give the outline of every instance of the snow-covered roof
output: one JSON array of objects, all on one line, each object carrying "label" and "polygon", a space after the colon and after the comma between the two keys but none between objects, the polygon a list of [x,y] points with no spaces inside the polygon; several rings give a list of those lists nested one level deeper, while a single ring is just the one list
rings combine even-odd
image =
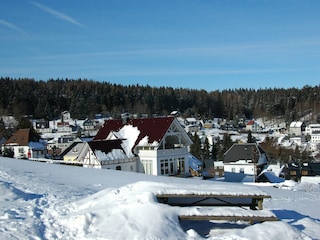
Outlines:
[{"label": "snow-covered roof", "polygon": [[290,124],[290,128],[294,128],[294,127],[298,128],[302,126],[303,122],[297,121],[298,122],[293,122]]},{"label": "snow-covered roof", "polygon": [[282,178],[277,176],[276,175],[275,173],[271,171],[264,170],[260,173],[259,177],[261,177],[263,174],[267,180],[271,183],[280,183],[286,181]]},{"label": "snow-covered roof", "polygon": [[119,149],[123,150],[122,146],[121,145],[122,141],[121,139],[117,139],[115,140],[98,141],[94,141],[88,142],[89,147],[94,151],[99,150],[104,152],[107,153],[111,152],[114,149]]},{"label": "snow-covered roof", "polygon": [[125,125],[131,125],[137,128],[140,132],[139,139],[136,140],[138,144],[144,136],[149,136],[149,143],[156,141],[160,142],[162,138],[165,134],[175,117],[164,117],[162,118],[156,118],[134,119],[129,119],[127,123],[124,123],[121,119],[113,120],[106,120],[103,126],[99,131],[93,140],[101,140],[106,139],[111,131],[118,131]]},{"label": "snow-covered roof", "polygon": [[[162,140],[172,124],[174,123],[175,119],[174,117],[159,117],[157,118],[129,119],[125,123],[122,119],[114,120],[106,120],[103,126],[94,138],[94,141],[100,140],[111,139],[123,139],[127,141],[127,145],[126,146],[132,149],[136,146],[140,145],[141,146],[158,146]],[[183,136],[184,136],[187,143],[190,144],[193,143],[185,131]],[[176,127],[181,128],[181,132],[184,130],[176,119]]]},{"label": "snow-covered roof", "polygon": [[191,154],[188,155],[189,163],[189,167],[191,168],[195,171],[197,171],[201,169],[202,163],[201,161]]},{"label": "snow-covered roof", "polygon": [[195,123],[198,121],[194,118],[186,118],[186,121],[189,123]]},{"label": "snow-covered roof", "polygon": [[96,156],[99,161],[111,160],[120,159],[125,159],[132,156],[132,152],[129,157],[128,155],[125,151],[122,146],[123,143],[121,139],[116,139],[116,140],[96,141],[88,142],[88,144],[93,152],[94,152]]},{"label": "snow-covered roof", "polygon": [[30,141],[28,146],[32,149],[35,150],[45,150],[46,148],[45,144],[41,142],[34,142]]}]

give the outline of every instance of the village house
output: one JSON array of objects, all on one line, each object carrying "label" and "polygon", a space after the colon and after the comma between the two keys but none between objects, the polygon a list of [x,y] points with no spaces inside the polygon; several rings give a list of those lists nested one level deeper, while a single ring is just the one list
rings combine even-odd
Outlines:
[{"label": "village house", "polygon": [[291,135],[300,136],[305,133],[306,127],[305,123],[300,121],[295,122],[295,121],[290,124],[289,133]]},{"label": "village house", "polygon": [[49,121],[44,119],[35,119],[31,121],[33,122],[32,123],[33,127],[37,133],[41,134],[45,133],[49,133],[53,131],[52,130],[49,126]]},{"label": "village house", "polygon": [[61,118],[56,119],[49,121],[49,127],[52,131],[53,132],[58,132],[66,134],[71,134],[72,132],[72,124],[74,121],[71,117],[71,116],[70,112],[66,111],[63,111],[61,114]]},{"label": "village house", "polygon": [[287,163],[285,168],[284,171],[283,170],[286,179],[291,179],[296,181],[300,181],[301,177],[306,176],[319,176],[320,174],[320,163],[318,162],[304,162],[292,161],[288,163]]},{"label": "village house", "polygon": [[201,127],[199,123],[195,118],[191,117],[190,118],[186,118],[184,121],[184,124],[186,132],[198,132]]},{"label": "village house", "polygon": [[228,131],[232,131],[238,128],[234,125],[233,121],[228,121],[224,119],[224,121],[223,119],[220,123],[220,128],[223,130]]},{"label": "village house", "polygon": [[80,153],[83,149],[85,145],[85,143],[82,139],[78,138],[76,138],[61,152],[60,157],[64,162],[69,163],[75,163],[83,165],[82,164],[81,160],[79,163],[78,158]]},{"label": "village house", "polygon": [[309,124],[307,127],[306,125],[305,132],[306,135],[310,135],[314,133],[320,133],[320,124]]},{"label": "village house", "polygon": [[13,157],[16,158],[26,159],[35,158],[44,158],[44,157],[46,153],[46,146],[44,142],[42,142],[40,138],[35,132],[30,129],[20,129],[10,137],[2,146],[2,152],[6,152],[6,149],[10,149],[13,153]]},{"label": "village house", "polygon": [[314,152],[318,151],[320,143],[320,124],[310,124],[306,127],[305,132],[305,133],[308,137],[309,135],[309,150]]},{"label": "village house", "polygon": [[222,177],[224,174],[224,166],[223,161],[214,161],[214,177]]},{"label": "village house", "polygon": [[255,143],[244,143],[242,144],[234,144],[228,149],[224,155],[223,164],[224,162],[224,172],[226,181],[241,181],[247,176],[251,176],[255,182],[257,177],[261,172],[268,164],[268,159],[265,153],[262,148]]},{"label": "village house", "polygon": [[163,117],[136,119],[131,119],[124,117],[123,119],[113,120],[106,120],[103,126],[95,137],[93,141],[100,141],[122,139],[122,147],[126,154],[126,159],[131,159],[135,157],[137,158],[136,172],[140,172],[152,175],[166,175],[189,174],[189,156],[188,147],[192,142],[189,136],[175,117]]},{"label": "village house", "polygon": [[86,142],[78,137],[71,145],[62,152],[60,156],[65,164],[79,165],[88,168],[108,169],[117,170],[132,171],[136,172],[137,168],[137,160],[135,156],[128,157],[128,155],[122,146],[125,140],[119,139],[113,140],[91,141]]},{"label": "village house", "polygon": [[320,142],[320,132],[313,132],[310,136],[310,141],[311,143],[315,143],[319,144]]},{"label": "village house", "polygon": [[255,121],[253,120],[249,120],[246,124],[246,131],[257,132],[259,132],[260,128],[259,124]]},{"label": "village house", "polygon": [[82,123],[80,126],[82,127],[81,132],[82,136],[95,136],[97,133],[100,126],[101,126],[98,121],[93,120],[86,118]]},{"label": "village house", "polygon": [[83,152],[79,157],[83,158],[83,166],[89,168],[99,168],[115,170],[121,170],[126,171],[137,172],[138,164],[138,158],[129,154],[129,157],[126,151],[122,146],[124,141],[120,139],[114,139],[116,140],[93,141],[86,143],[86,148]]},{"label": "village house", "polygon": [[56,138],[51,139],[47,141],[47,150],[51,152],[52,151],[57,151],[55,152],[60,153],[63,151],[73,143],[76,138],[74,135],[62,135]]}]

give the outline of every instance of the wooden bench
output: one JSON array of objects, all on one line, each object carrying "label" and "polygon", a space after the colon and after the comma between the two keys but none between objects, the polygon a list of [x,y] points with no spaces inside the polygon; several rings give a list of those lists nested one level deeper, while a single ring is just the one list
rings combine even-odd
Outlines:
[{"label": "wooden bench", "polygon": [[179,216],[178,216],[180,220],[217,220],[222,221],[220,220],[229,221],[247,221],[251,223],[269,221],[278,221],[278,219],[271,211],[267,210],[256,210],[246,209],[235,207],[188,207],[179,209]]},{"label": "wooden bench", "polygon": [[249,207],[253,210],[257,209],[262,211],[263,207],[263,200],[267,198],[271,198],[271,195],[261,194],[235,194],[237,195],[231,194],[193,194],[195,193],[187,194],[189,193],[183,194],[173,194],[158,194],[157,198],[160,203],[168,204],[174,206],[228,206]]},{"label": "wooden bench", "polygon": [[177,194],[173,193],[162,193],[156,195],[159,202],[173,206],[179,207],[179,220],[216,220],[239,221],[237,220],[248,221],[251,223],[269,221],[277,221],[278,219],[271,211],[263,210],[263,200],[267,198],[271,198],[271,196],[260,192],[256,194],[240,193],[235,194],[231,193],[181,193]]}]

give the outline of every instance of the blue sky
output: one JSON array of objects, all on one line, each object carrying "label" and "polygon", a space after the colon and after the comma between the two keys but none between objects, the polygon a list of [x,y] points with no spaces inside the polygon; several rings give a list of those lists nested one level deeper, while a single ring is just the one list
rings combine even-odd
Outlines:
[{"label": "blue sky", "polygon": [[127,85],[133,84],[204,89],[208,91],[239,88],[287,88],[319,85],[320,71],[320,1],[316,0],[161,0],[54,0],[33,1],[15,0],[1,0],[0,5],[0,76],[33,78],[37,80],[47,80],[52,78],[89,79]]}]

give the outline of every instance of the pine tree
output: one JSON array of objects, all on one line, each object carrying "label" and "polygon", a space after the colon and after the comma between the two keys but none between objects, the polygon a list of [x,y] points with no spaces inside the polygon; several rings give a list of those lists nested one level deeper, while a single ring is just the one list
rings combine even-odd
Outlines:
[{"label": "pine tree", "polygon": [[207,137],[205,135],[205,139],[203,147],[203,159],[208,160],[206,159],[210,159],[210,145]]},{"label": "pine tree", "polygon": [[219,143],[220,145],[219,137],[217,143],[214,143],[213,141],[211,152],[211,159],[218,160],[217,158],[219,151]]},{"label": "pine tree", "polygon": [[190,153],[194,156],[199,159],[201,159],[201,142],[199,137],[197,133],[196,132],[193,136],[192,141],[193,139],[193,143],[190,147]]},{"label": "pine tree", "polygon": [[256,142],[254,136],[253,138],[251,130],[249,130],[247,138],[247,143],[255,143]]},{"label": "pine tree", "polygon": [[233,143],[229,134],[225,133],[223,137],[222,146],[219,152],[219,159],[222,159],[225,152],[231,147]]}]

